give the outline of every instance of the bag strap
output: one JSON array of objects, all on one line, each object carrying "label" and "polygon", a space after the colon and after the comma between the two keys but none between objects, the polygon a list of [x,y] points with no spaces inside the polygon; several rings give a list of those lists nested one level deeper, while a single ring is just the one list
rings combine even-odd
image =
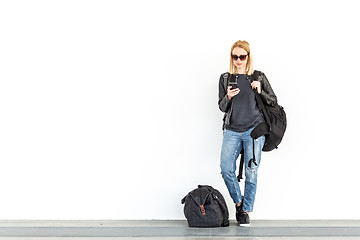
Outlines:
[{"label": "bag strap", "polygon": [[[259,109],[262,113],[265,119],[265,121],[269,127],[269,131],[271,131],[271,121],[268,113],[264,105],[264,103],[260,95],[257,91],[258,90],[254,89],[255,97],[257,105]],[[260,77],[260,71],[255,70],[253,74],[252,81],[257,81]]]},{"label": "bag strap", "polygon": [[228,79],[230,75],[227,71],[223,76],[224,82],[224,86],[226,90],[226,88],[228,83]]},{"label": "bag strap", "polygon": [[237,178],[238,182],[242,181],[240,180],[243,179],[243,174],[244,158],[244,150],[242,149],[240,153],[240,157],[239,172]]}]

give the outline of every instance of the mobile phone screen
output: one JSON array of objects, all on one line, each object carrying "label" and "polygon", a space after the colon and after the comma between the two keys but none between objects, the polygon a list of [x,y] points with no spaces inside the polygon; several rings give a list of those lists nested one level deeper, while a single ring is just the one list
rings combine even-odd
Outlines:
[{"label": "mobile phone screen", "polygon": [[229,82],[230,87],[231,85],[231,90],[233,90],[233,89],[237,88],[237,83],[235,82]]}]

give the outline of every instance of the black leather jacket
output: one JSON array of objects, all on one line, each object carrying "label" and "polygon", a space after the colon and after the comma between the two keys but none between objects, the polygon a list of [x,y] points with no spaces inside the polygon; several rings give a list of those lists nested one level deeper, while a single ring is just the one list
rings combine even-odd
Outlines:
[{"label": "black leather jacket", "polygon": [[[223,128],[225,124],[229,124],[232,111],[232,100],[229,100],[227,96],[227,92],[228,82],[230,75],[229,73],[224,73],[220,75],[219,86],[218,105],[220,110],[225,113],[223,119],[224,123]],[[277,102],[277,98],[273,90],[272,89],[270,84],[265,74],[258,70],[259,74],[259,75],[258,79],[253,79],[253,75],[248,75],[247,78],[250,82],[257,80],[261,83],[261,93],[260,95],[265,103],[269,105],[274,106]],[[224,74],[228,74],[228,78],[224,79]]]}]

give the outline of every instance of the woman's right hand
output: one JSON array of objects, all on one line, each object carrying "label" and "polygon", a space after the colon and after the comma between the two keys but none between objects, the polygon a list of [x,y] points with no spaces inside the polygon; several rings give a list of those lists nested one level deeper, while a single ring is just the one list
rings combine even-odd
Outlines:
[{"label": "woman's right hand", "polygon": [[233,87],[229,86],[228,85],[227,94],[229,100],[230,100],[241,91],[240,90],[239,88],[231,89]]}]

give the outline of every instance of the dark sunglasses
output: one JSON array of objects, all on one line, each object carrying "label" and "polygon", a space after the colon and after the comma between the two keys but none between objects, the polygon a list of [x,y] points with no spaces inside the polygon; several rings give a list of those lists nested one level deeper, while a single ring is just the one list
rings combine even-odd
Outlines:
[{"label": "dark sunglasses", "polygon": [[242,55],[238,56],[236,55],[232,55],[232,59],[236,61],[236,60],[241,59],[239,60],[244,61],[246,59],[247,55]]}]

